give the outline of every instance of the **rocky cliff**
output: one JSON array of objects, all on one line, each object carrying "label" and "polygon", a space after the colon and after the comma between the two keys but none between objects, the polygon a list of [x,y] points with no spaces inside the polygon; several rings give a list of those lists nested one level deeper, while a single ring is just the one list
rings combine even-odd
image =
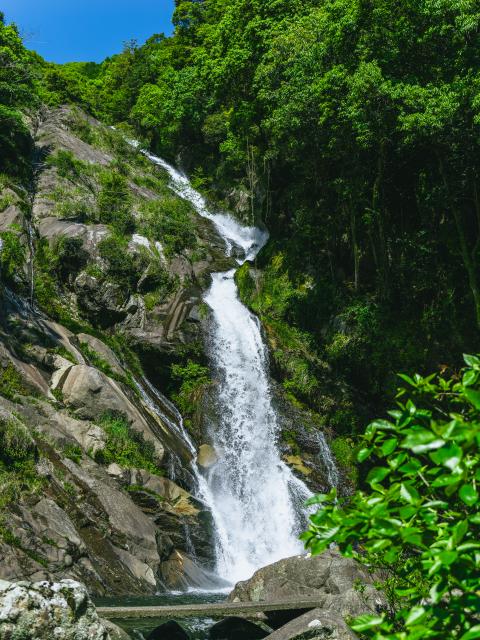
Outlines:
[{"label": "rocky cliff", "polygon": [[[149,370],[166,368],[175,353],[199,348],[200,296],[210,272],[224,265],[223,244],[208,221],[197,219],[187,205],[168,190],[165,176],[117,134],[77,111],[67,108],[42,113],[32,125],[36,148],[35,181],[30,185],[8,185],[1,194],[0,233],[2,252],[0,338],[0,438],[2,445],[0,468],[0,575],[5,579],[79,578],[94,593],[143,593],[190,583],[202,583],[201,566],[208,566],[211,556],[208,516],[191,496],[192,478],[188,471],[192,454],[182,435],[178,415],[168,401],[144,381],[138,353]],[[162,225],[164,243],[146,240],[153,224]]]},{"label": "rocky cliff", "polygon": [[[6,580],[76,579],[84,582],[93,594],[143,593],[204,583],[213,560],[209,512],[193,496],[196,483],[191,472],[192,440],[200,447],[212,386],[203,349],[205,311],[201,296],[210,281],[210,273],[233,266],[213,225],[168,188],[168,176],[116,131],[106,127],[74,108],[43,110],[30,125],[35,148],[33,180],[28,184],[3,183],[0,199],[0,577]],[[295,448],[285,444],[284,454],[291,465],[317,488],[325,486],[325,473],[314,473],[320,446],[299,417],[284,410],[287,433],[296,433]],[[179,401],[190,433],[188,437],[178,411],[160,390]],[[298,440],[305,445],[299,453]]]}]

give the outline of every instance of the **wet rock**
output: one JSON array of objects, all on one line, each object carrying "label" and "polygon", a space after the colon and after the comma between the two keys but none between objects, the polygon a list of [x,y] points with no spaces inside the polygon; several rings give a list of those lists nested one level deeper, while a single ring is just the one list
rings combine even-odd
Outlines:
[{"label": "wet rock", "polygon": [[197,459],[198,465],[204,468],[209,468],[217,462],[218,458],[217,452],[213,446],[206,444],[202,444],[199,448]]},{"label": "wet rock", "polygon": [[190,636],[184,628],[178,623],[174,621],[169,621],[152,630],[147,637],[147,640],[190,640]]},{"label": "wet rock", "polygon": [[209,631],[209,638],[212,640],[259,640],[267,637],[269,633],[258,625],[243,618],[232,616],[225,619],[215,624]]},{"label": "wet rock", "polygon": [[0,638],[31,638],[37,640],[50,640],[55,637],[64,640],[109,640],[108,631],[100,620],[84,586],[72,580],[63,580],[58,583],[44,582],[28,582],[12,583],[0,580]]},{"label": "wet rock", "polygon": [[315,609],[296,618],[267,636],[267,640],[353,640],[357,638],[342,618],[331,612],[327,612],[320,609]]}]

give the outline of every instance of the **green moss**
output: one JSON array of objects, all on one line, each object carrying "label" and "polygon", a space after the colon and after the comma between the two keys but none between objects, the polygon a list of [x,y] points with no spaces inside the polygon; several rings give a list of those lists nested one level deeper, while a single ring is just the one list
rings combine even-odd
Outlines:
[{"label": "green moss", "polygon": [[178,381],[179,385],[179,391],[173,394],[173,399],[182,413],[188,418],[194,414],[199,394],[207,385],[211,383],[210,374],[208,368],[189,359],[186,365],[174,364],[171,367],[171,372],[173,379]]},{"label": "green moss", "polygon": [[359,473],[357,461],[356,457],[358,452],[358,447],[351,437],[341,436],[334,439],[330,444],[331,451],[333,453],[338,464],[349,479],[355,488],[358,485]]},{"label": "green moss", "polygon": [[145,440],[142,434],[133,429],[125,418],[121,414],[110,412],[101,417],[99,424],[107,435],[107,441],[104,449],[99,451],[95,455],[96,462],[107,465],[115,462],[124,468],[141,468],[157,475],[163,475],[163,470],[159,467],[153,444]]},{"label": "green moss", "polygon": [[126,488],[128,492],[132,493],[141,492],[147,493],[155,498],[159,501],[165,501],[165,497],[152,490],[141,485],[135,484],[134,485],[130,485]]},{"label": "green moss", "polygon": [[81,461],[83,453],[82,448],[77,444],[69,444],[64,447],[63,452],[64,456],[78,464]]},{"label": "green moss", "polygon": [[21,375],[11,362],[6,367],[2,368],[0,366],[0,394],[13,401],[17,395],[32,395],[32,391],[27,388],[24,383]]}]

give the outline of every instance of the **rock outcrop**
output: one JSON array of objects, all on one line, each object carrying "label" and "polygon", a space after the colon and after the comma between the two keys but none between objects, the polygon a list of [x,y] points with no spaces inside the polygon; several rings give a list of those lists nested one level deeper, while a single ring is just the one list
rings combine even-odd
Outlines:
[{"label": "rock outcrop", "polygon": [[322,609],[315,609],[296,618],[267,636],[267,640],[355,640],[357,637],[341,617],[330,611],[326,611]]},{"label": "rock outcrop", "polygon": [[[197,585],[213,563],[209,518],[204,507],[192,499],[191,446],[184,439],[178,415],[159,391],[143,379],[146,372],[160,388],[179,349],[187,355],[190,343],[199,349],[201,295],[211,272],[229,263],[223,252],[223,243],[211,222],[186,209],[193,246],[166,251],[160,234],[148,239],[140,234],[149,206],[179,207],[184,203],[167,188],[165,175],[107,127],[69,106],[41,112],[34,132],[38,161],[34,189],[27,199],[9,187],[1,190],[0,232],[18,261],[0,274],[0,448],[4,432],[22,439],[21,463],[5,465],[9,472],[1,471],[6,495],[1,507],[4,524],[0,538],[0,580],[81,580],[93,594],[152,593],[167,586],[188,585],[187,573]],[[133,221],[138,233],[116,230],[114,219],[100,220],[99,198],[105,178],[118,177],[120,165]],[[102,252],[102,242],[114,242],[109,254]],[[105,424],[105,415],[112,416],[110,431]]]},{"label": "rock outcrop", "polygon": [[[348,637],[343,619],[381,610],[384,605],[384,598],[374,586],[374,580],[365,567],[353,560],[344,557],[334,550],[329,550],[318,556],[296,556],[282,560],[258,570],[251,579],[237,583],[228,600],[232,602],[278,602],[283,600],[292,602],[312,599],[316,606],[316,617],[300,620],[297,626],[288,627],[288,623],[300,617],[300,611],[275,612],[265,614],[272,627],[277,628],[287,625],[284,635],[272,636],[275,640],[295,638],[330,638],[326,630],[329,624],[337,635],[330,636],[344,640]],[[310,628],[311,623],[317,635],[301,635]],[[294,635],[288,635],[291,628]],[[324,623],[325,631],[321,630]]]},{"label": "rock outcrop", "polygon": [[64,580],[58,583],[42,582],[31,583],[23,582],[15,584],[0,580],[0,637],[6,640],[17,638],[31,638],[37,640],[50,640],[54,638],[60,640],[111,640],[108,630],[99,618],[84,586],[72,580]]}]

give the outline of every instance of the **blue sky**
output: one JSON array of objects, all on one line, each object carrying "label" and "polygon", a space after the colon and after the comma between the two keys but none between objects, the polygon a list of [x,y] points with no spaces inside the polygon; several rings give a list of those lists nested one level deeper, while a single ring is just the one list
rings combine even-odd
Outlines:
[{"label": "blue sky", "polygon": [[71,61],[95,61],[99,62],[108,56],[121,51],[123,42],[136,38],[142,44],[151,34],[162,32],[170,34],[172,30],[171,19],[175,0],[0,0],[0,10],[4,12],[8,22],[15,22],[19,27],[27,47],[36,51],[47,60],[60,63]]}]

